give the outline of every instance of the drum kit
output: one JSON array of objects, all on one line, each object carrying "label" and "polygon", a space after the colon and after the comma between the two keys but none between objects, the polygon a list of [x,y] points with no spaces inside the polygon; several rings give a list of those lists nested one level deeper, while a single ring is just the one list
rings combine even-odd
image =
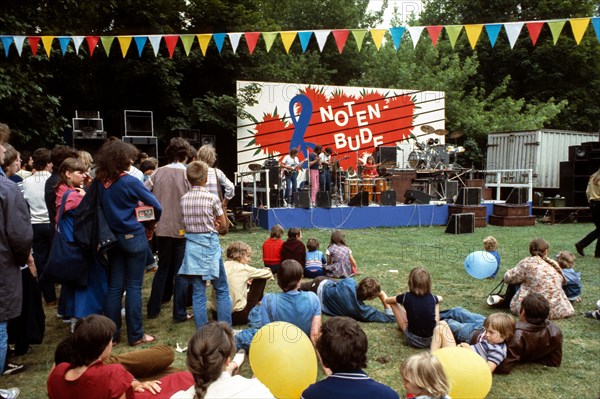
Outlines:
[{"label": "drum kit", "polygon": [[[456,154],[464,152],[465,148],[461,146],[457,146],[440,144],[439,138],[430,138],[425,142],[416,141],[415,145],[416,149],[410,152],[408,159],[408,164],[411,168],[418,169],[443,169],[454,164],[454,162],[450,162],[450,157],[455,158]],[[463,136],[463,133],[459,131],[448,134],[445,129],[435,129],[429,125],[422,125],[421,130],[427,134],[434,134],[440,136],[447,136],[452,139],[457,139]]]},{"label": "drum kit", "polygon": [[346,178],[345,181],[344,192],[344,196],[348,201],[362,191],[367,192],[369,196],[369,201],[375,203],[381,203],[381,192],[388,190],[388,183],[386,178]]}]

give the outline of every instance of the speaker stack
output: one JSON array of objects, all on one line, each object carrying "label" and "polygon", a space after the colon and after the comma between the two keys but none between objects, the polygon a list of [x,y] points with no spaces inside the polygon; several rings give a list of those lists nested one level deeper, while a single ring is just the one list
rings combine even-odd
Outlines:
[{"label": "speaker stack", "polygon": [[464,234],[473,233],[475,228],[475,213],[463,213],[461,214],[453,214],[449,219],[448,223],[446,227],[445,233],[454,234]]},{"label": "speaker stack", "polygon": [[306,209],[310,208],[310,195],[308,191],[300,191],[292,193],[292,199],[295,208],[306,208]]},{"label": "speaker stack", "polygon": [[405,199],[404,204],[429,204],[433,197],[423,192],[416,190],[406,190],[404,195]]}]

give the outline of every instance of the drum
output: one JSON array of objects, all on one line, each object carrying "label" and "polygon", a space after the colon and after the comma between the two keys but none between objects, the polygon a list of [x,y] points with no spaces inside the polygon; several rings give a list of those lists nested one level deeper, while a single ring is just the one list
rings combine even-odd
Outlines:
[{"label": "drum", "polygon": [[425,151],[419,150],[414,150],[409,154],[408,159],[408,163],[411,168],[420,169],[424,168],[427,162],[427,155]]},{"label": "drum", "polygon": [[348,200],[357,194],[358,194],[359,188],[359,179],[353,178],[347,178],[345,181],[345,195]]},{"label": "drum", "polygon": [[374,184],[374,188],[373,201],[379,203],[381,202],[381,194],[382,192],[387,190],[387,180],[384,178],[376,178]]},{"label": "drum", "polygon": [[369,201],[373,201],[374,200],[373,196],[374,190],[374,185],[375,179],[371,178],[363,178],[362,180],[361,187],[361,191],[363,191],[367,192],[369,197]]}]

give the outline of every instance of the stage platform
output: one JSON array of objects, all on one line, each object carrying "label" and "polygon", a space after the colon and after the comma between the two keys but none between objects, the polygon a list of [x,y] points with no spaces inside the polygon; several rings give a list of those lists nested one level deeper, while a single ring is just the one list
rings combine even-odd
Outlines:
[{"label": "stage platform", "polygon": [[[254,225],[270,230],[273,225],[278,224],[282,225],[286,230],[292,227],[307,228],[338,229],[353,229],[375,227],[425,227],[437,225],[446,225],[448,220],[448,204],[437,205],[427,204],[399,204],[395,206],[386,206],[372,205],[364,207],[354,207],[343,205],[330,208],[273,208],[269,209],[261,208],[252,208]],[[481,205],[486,205],[486,222],[492,213],[494,203],[504,203],[504,201],[484,201]]]}]

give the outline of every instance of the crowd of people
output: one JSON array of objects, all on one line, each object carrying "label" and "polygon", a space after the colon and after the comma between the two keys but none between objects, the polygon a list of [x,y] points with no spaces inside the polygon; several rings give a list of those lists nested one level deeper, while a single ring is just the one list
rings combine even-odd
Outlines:
[{"label": "crowd of people", "polygon": [[[440,311],[442,296],[433,294],[431,274],[423,267],[412,268],[408,276],[408,291],[388,297],[375,277],[363,277],[358,283],[353,277],[361,274],[342,229],[333,231],[324,252],[314,236],[304,243],[301,228],[289,228],[285,242],[283,226],[274,225],[262,246],[263,267],[251,267],[252,248],[241,240],[230,243],[223,258],[219,236],[228,233],[227,204],[234,194],[233,185],[215,165],[216,149],[205,145],[196,152],[185,139],[173,138],[165,150],[169,163],[159,168],[154,160],[140,158],[136,147],[117,139],[108,139],[93,157],[65,146],[33,151],[30,172],[14,165],[20,154],[7,144],[10,129],[0,123],[0,205],[0,249],[3,293],[0,303],[0,372],[7,374],[23,371],[23,365],[12,363],[7,355],[8,336],[15,338],[15,354],[26,353],[29,345],[41,342],[44,327],[42,297],[47,306],[57,306],[57,314],[72,326],[72,334],[58,344],[47,384],[50,399],[85,397],[136,398],[273,397],[268,387],[256,379],[237,375],[258,329],[276,320],[294,324],[310,338],[327,378],[308,386],[302,398],[363,397],[399,398],[398,392],[366,375],[368,338],[358,322],[396,323],[408,346],[428,350],[407,358],[399,371],[408,396],[420,398],[446,398],[452,387],[434,350],[458,345],[482,357],[493,373],[509,373],[518,362],[535,362],[558,368],[562,360],[562,331],[551,320],[574,316],[572,303],[581,300],[581,277],[574,269],[575,255],[561,251],[555,260],[549,257],[549,243],[539,238],[529,242],[530,255],[505,273],[502,279],[510,285],[503,300],[513,314],[503,311],[482,316],[460,307]],[[155,263],[155,251],[159,261],[146,307],[147,319],[157,318],[163,304],[173,299],[173,323],[194,321],[196,329],[187,346],[187,371],[172,370],[173,349],[160,345],[112,357],[112,347],[120,342],[123,317],[127,326],[127,343],[133,347],[158,340],[144,329],[142,287],[145,271]],[[62,282],[58,296],[55,283],[43,277],[57,233],[69,242],[77,242],[76,230],[84,208],[93,200],[106,217],[94,223],[95,244],[89,254],[85,279]],[[497,259],[496,277],[500,263],[497,240],[488,236],[483,247]],[[299,165],[293,151],[283,161],[291,172]],[[282,292],[265,293],[266,283],[274,279]],[[15,398],[20,391],[0,388],[0,397]],[[307,166],[329,162],[318,157],[317,147]],[[109,231],[115,238],[105,242],[100,232]],[[377,299],[383,311],[365,303]],[[310,175],[318,188],[319,170]],[[600,318],[597,311],[585,313],[587,317]],[[582,255],[584,244],[577,243],[576,249]],[[231,326],[246,326],[243,330],[232,330]],[[187,310],[191,300],[193,312]]]}]

